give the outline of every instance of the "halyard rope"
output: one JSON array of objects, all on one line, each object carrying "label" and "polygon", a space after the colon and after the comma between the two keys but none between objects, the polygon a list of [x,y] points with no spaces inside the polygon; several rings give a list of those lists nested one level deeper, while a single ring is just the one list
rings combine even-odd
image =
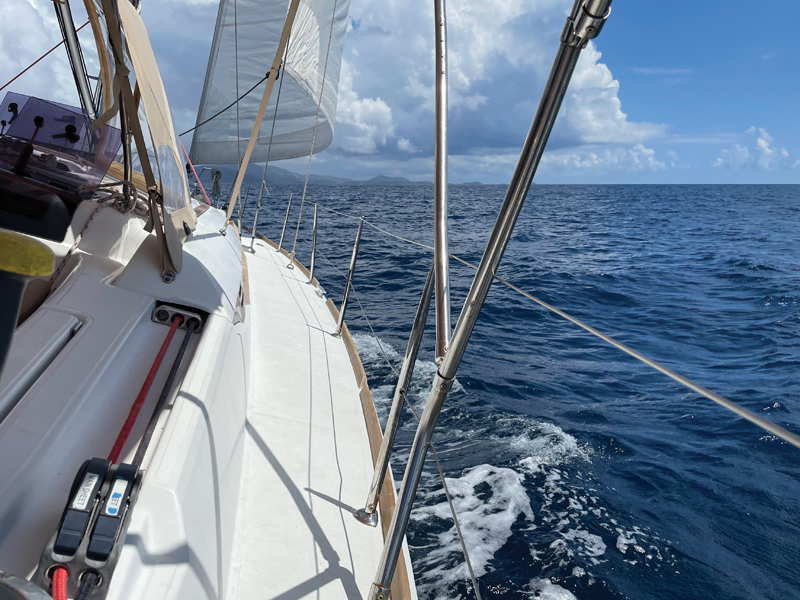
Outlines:
[{"label": "halyard rope", "polygon": [[67,584],[69,573],[65,566],[57,566],[52,573],[52,596],[54,600],[68,600],[67,589]]},{"label": "halyard rope", "polygon": [[118,464],[123,449],[134,426],[155,379],[172,340],[181,322],[181,317],[175,316],[170,328],[163,341],[161,346],[141,387],[139,392],[132,405],[125,421],[108,456],[108,460],[113,464]]}]

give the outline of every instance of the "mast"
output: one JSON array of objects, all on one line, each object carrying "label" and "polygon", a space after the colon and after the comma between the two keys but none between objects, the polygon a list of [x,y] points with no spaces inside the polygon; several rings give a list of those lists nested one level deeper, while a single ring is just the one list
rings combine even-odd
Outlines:
[{"label": "mast", "polygon": [[435,65],[436,71],[435,145],[435,171],[434,204],[435,222],[434,233],[435,275],[435,298],[436,338],[435,355],[437,364],[441,362],[450,343],[451,329],[449,273],[449,258],[447,232],[447,121],[448,97],[446,31],[446,11],[445,0],[434,0],[436,51]]},{"label": "mast", "polygon": [[53,2],[70,64],[75,81],[81,105],[89,119],[93,122],[97,117],[97,111],[79,41],[69,5],[69,0],[58,0]]}]

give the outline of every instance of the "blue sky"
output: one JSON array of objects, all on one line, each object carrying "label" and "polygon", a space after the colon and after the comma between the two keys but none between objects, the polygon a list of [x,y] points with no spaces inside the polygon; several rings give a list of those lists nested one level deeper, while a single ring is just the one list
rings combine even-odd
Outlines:
[{"label": "blue sky", "polygon": [[[536,179],[537,183],[800,183],[800,85],[797,77],[800,51],[794,24],[800,21],[800,0],[722,1],[616,0],[608,23],[598,41],[585,51]],[[334,143],[314,159],[313,172],[364,179],[379,174],[398,175],[420,180],[433,179],[433,29],[431,0],[351,0]],[[571,0],[448,0],[448,23],[450,71],[450,181],[507,182],[538,102]],[[171,102],[177,129],[193,126],[216,13],[216,0],[143,0],[142,8]],[[60,39],[50,3],[43,0],[11,0],[0,5],[0,77],[5,82]],[[63,101],[76,102],[63,53],[56,52],[11,89]],[[280,165],[302,173],[305,161],[300,159]],[[77,21],[82,11],[72,0]],[[88,55],[90,71],[97,61]]]}]

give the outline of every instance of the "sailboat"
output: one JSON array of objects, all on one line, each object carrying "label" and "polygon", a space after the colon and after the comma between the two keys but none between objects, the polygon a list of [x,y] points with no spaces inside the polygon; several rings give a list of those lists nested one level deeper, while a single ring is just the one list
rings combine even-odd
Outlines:
[{"label": "sailboat", "polygon": [[[455,327],[450,328],[447,233],[446,125],[447,111],[445,0],[435,1],[436,59],[436,170],[434,258],[417,310],[387,424],[382,432],[361,361],[344,319],[358,252],[362,218],[354,246],[342,305],[334,306],[314,277],[314,250],[308,270],[283,240],[271,241],[233,218],[248,163],[310,156],[333,141],[337,87],[348,0],[221,0],[191,151],[182,154],[158,67],[135,0],[85,0],[102,70],[92,91],[67,0],[55,4],[81,104],[78,108],[10,92],[3,101],[0,146],[0,301],[0,570],[0,598],[55,599],[325,598],[414,599],[417,595],[405,535],[432,433],[492,281],[499,281],[647,363],[645,357],[495,276],[582,49],[599,34],[610,13],[610,0],[577,0],[566,21],[557,56],[494,229]],[[388,461],[431,303],[435,302],[437,369],[398,491]],[[238,171],[221,209],[200,186],[191,194],[183,159],[199,184],[196,165],[237,164]],[[649,365],[796,446],[799,437],[651,361]]]},{"label": "sailboat", "polygon": [[[365,495],[382,437],[364,372],[346,325],[305,268],[265,239],[245,240],[229,214],[191,196],[163,85],[138,8],[127,0],[85,2],[102,66],[97,89],[88,86],[67,3],[58,4],[83,107],[72,107],[11,93],[3,101],[2,162],[3,199],[1,225],[5,308],[4,368],[0,388],[0,553],[2,598],[207,598],[300,597],[317,592],[330,597],[359,597],[368,590],[383,546],[383,529],[362,526],[342,508]],[[281,43],[281,111],[267,130],[275,159],[307,151],[314,136],[318,152],[332,141],[338,68],[348,3],[325,2],[237,2],[222,1],[200,113],[215,112],[227,93],[235,94],[224,52],[232,41],[238,44],[244,82],[249,70],[261,69],[261,92],[279,77],[268,66]],[[192,152],[197,162],[238,164],[246,142],[207,141],[226,118],[199,129]],[[414,585],[404,545],[404,558],[395,578],[395,598],[414,598]],[[395,488],[388,478],[381,492],[382,513],[390,516]],[[247,97],[238,104],[239,122],[253,124]]]}]

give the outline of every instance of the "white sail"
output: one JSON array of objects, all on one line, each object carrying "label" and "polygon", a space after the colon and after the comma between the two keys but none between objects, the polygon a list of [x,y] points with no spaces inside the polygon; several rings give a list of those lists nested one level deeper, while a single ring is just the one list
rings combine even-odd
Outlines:
[{"label": "white sail", "polygon": [[[239,164],[246,147],[265,85],[264,78],[277,50],[289,0],[221,0],[210,56],[190,153],[194,164]],[[332,142],[337,99],[337,92],[349,0],[302,0],[292,27],[287,56],[281,77],[272,93],[250,162],[264,162],[268,152],[271,161],[308,155],[311,148],[319,104],[319,117],[313,151],[318,153]],[[209,121],[205,122],[254,87],[256,87],[236,104]]]}]

